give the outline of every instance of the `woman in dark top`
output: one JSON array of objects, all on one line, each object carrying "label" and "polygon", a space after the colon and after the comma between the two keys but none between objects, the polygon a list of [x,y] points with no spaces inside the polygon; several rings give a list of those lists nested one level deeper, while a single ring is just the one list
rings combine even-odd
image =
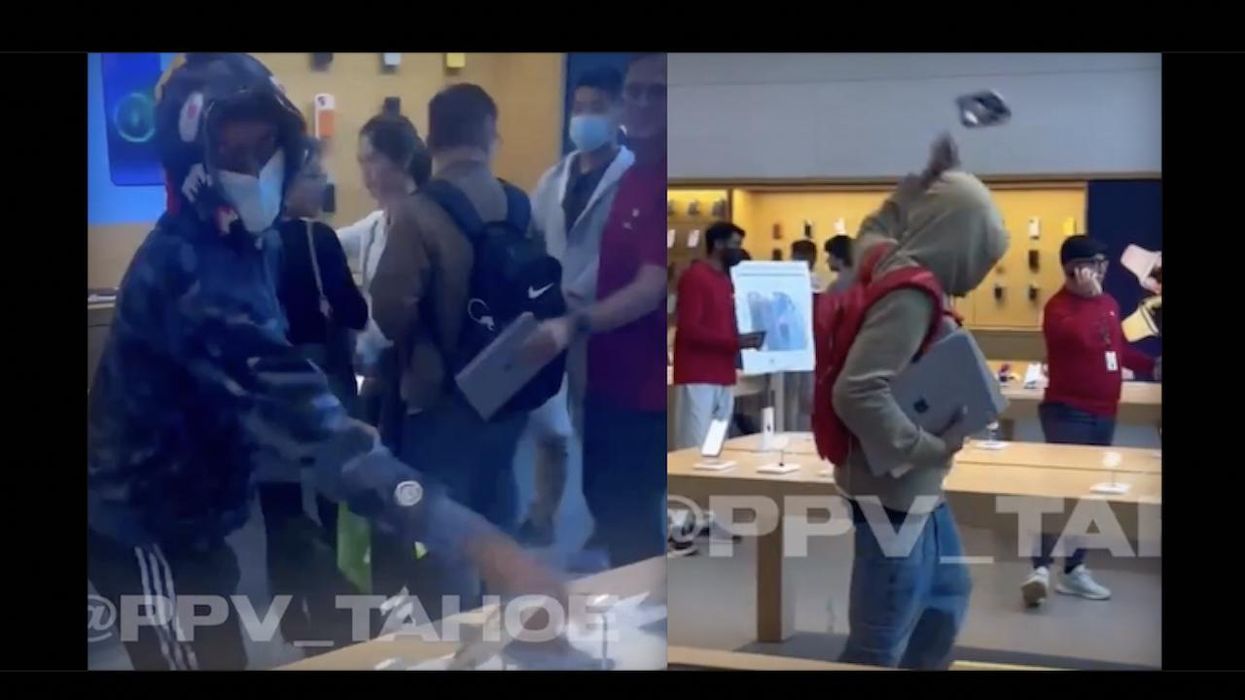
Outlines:
[{"label": "woman in dark top", "polygon": [[[354,281],[341,244],[334,230],[325,224],[314,220],[320,213],[326,180],[317,148],[313,148],[286,196],[286,218],[279,226],[283,253],[278,295],[287,316],[289,342],[306,350],[310,358],[333,379],[350,379],[337,396],[348,408],[352,408],[357,391],[351,359],[353,350],[348,331],[361,331],[367,325],[368,313],[367,303]],[[344,341],[350,343],[343,347],[335,347]]]},{"label": "woman in dark top", "polygon": [[[313,219],[320,214],[326,178],[320,162],[318,145],[313,144],[296,180],[290,185],[285,202],[285,216],[278,228],[281,239],[281,262],[276,289],[288,322],[287,339],[326,373],[332,391],[349,411],[353,411],[358,391],[351,359],[353,343],[349,330],[362,330],[368,318],[368,306],[352,278],[343,249],[333,229]],[[275,480],[262,480],[258,488],[267,539],[267,566],[271,593],[294,596],[281,622],[282,636],[291,643],[303,640],[324,640],[341,646],[351,640],[350,616],[335,606],[336,595],[356,592],[348,579],[338,571],[336,550],[338,505],[321,494],[315,494],[316,508],[322,529],[304,511],[303,484],[284,473]],[[332,648],[318,647],[308,653],[317,654]]]}]

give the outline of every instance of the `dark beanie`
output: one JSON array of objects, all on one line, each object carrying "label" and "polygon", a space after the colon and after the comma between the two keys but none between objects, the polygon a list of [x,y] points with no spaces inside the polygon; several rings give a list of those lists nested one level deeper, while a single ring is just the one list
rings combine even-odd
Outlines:
[{"label": "dark beanie", "polygon": [[1103,243],[1086,235],[1076,235],[1066,238],[1060,249],[1060,258],[1061,264],[1065,265],[1073,261],[1089,260],[1101,255],[1106,256],[1107,248]]}]

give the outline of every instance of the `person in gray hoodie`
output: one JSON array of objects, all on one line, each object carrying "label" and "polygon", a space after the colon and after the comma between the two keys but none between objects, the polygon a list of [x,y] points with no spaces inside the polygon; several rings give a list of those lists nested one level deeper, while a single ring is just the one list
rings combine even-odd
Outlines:
[{"label": "person in gray hoodie", "polygon": [[[924,431],[908,418],[891,394],[890,382],[906,368],[918,351],[936,308],[924,291],[901,287],[880,298],[868,309],[832,392],[836,413],[856,439],[844,463],[835,466],[836,483],[851,505],[856,528],[849,614],[850,632],[842,661],[903,668],[945,668],[967,607],[971,583],[966,567],[956,559],[964,554],[953,518],[943,495],[943,481],[964,438],[958,425],[951,425],[939,435]],[[857,260],[865,260],[872,246],[888,246],[873,272],[875,278],[906,266],[921,266],[933,273],[948,297],[963,297],[979,285],[1008,248],[1008,235],[987,188],[976,177],[958,170],[954,144],[946,136],[937,143],[924,174],[905,178],[883,207],[862,225]],[[879,477],[869,468],[871,459],[897,466]]]},{"label": "person in gray hoodie", "polygon": [[[569,136],[576,149],[544,173],[532,195],[533,232],[544,240],[548,253],[562,263],[564,296],[572,310],[588,307],[595,299],[601,236],[622,174],[634,163],[634,154],[619,142],[623,77],[616,69],[603,67],[587,71],[575,82],[568,128]],[[531,414],[527,428],[537,448],[534,470],[534,500],[519,532],[519,541],[538,546],[552,545],[555,518],[566,482],[572,422],[581,434],[582,404],[586,380],[586,340],[581,339],[569,348],[566,379],[560,392]]]}]

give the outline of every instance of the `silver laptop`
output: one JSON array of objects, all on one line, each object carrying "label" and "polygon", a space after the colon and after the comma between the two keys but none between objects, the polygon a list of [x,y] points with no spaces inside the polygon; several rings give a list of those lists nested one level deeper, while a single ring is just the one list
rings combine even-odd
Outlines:
[{"label": "silver laptop", "polygon": [[[912,363],[891,382],[892,396],[912,421],[928,432],[939,434],[951,423],[961,407],[967,412],[958,432],[965,437],[981,431],[997,420],[1007,406],[998,382],[971,334],[962,328],[957,328],[934,342],[919,360]],[[879,475],[890,471],[898,465],[875,464],[871,458],[870,467]]]},{"label": "silver laptop", "polygon": [[473,360],[456,375],[455,380],[467,401],[474,407],[483,419],[488,420],[512,398],[541,369],[542,365],[531,365],[520,361],[520,352],[525,341],[538,326],[538,322],[530,312],[519,316],[489,345],[479,352]]}]

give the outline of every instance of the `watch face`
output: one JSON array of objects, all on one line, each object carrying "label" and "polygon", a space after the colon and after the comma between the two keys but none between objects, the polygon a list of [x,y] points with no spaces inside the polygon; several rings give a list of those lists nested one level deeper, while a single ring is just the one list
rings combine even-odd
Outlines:
[{"label": "watch face", "polygon": [[416,505],[422,499],[423,491],[422,485],[414,481],[405,481],[398,484],[395,490],[395,499],[400,506],[409,507]]}]

